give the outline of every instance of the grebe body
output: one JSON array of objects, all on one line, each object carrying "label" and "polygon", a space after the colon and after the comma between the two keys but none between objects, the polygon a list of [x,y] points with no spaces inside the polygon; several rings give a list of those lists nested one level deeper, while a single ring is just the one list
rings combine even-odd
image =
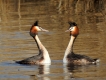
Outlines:
[{"label": "grebe body", "polygon": [[70,37],[71,35],[69,43],[66,49],[63,59],[63,63],[69,63],[75,65],[81,65],[94,64],[98,63],[100,61],[97,59],[93,59],[89,57],[84,55],[76,54],[73,52],[73,44],[75,40],[79,33],[79,30],[77,24],[74,22],[69,22],[70,26],[68,31],[67,29],[66,33],[67,32],[69,31],[70,33]]},{"label": "grebe body", "polygon": [[44,63],[50,64],[51,62],[51,58],[50,60],[49,54],[47,50],[41,42],[38,36],[38,32],[41,31],[49,32],[47,31],[49,30],[46,30],[38,26],[38,21],[36,21],[32,26],[30,30],[30,35],[32,36],[36,43],[39,51],[39,54],[25,59],[20,61],[16,61],[17,63],[22,64],[39,64],[37,65],[42,64],[46,64]]}]

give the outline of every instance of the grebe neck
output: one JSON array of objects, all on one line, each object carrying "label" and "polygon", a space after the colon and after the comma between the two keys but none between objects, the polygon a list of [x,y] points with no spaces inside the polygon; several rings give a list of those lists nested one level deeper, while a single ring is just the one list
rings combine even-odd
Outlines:
[{"label": "grebe neck", "polygon": [[47,51],[46,49],[41,42],[37,34],[34,38],[35,41],[39,50],[40,55],[44,50]]},{"label": "grebe neck", "polygon": [[47,49],[44,47],[39,38],[37,34],[34,38],[36,43],[39,50],[39,55],[43,55],[43,57],[45,61],[45,62],[50,63],[51,62]]},{"label": "grebe neck", "polygon": [[73,50],[73,45],[76,37],[75,37],[71,35],[71,37],[68,45],[65,52],[63,60],[64,63],[67,63],[67,56],[68,54],[72,54]]}]

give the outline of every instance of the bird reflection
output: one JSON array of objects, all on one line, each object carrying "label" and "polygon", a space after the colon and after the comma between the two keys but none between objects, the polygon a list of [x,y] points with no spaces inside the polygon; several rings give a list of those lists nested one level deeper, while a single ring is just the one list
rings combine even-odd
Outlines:
[{"label": "bird reflection", "polygon": [[50,78],[46,75],[49,75],[50,71],[50,64],[47,64],[43,65],[39,65],[39,69],[38,67],[39,71],[39,74],[36,76],[41,80],[50,80]]},{"label": "bird reflection", "polygon": [[74,78],[73,73],[74,73],[74,69],[75,70],[79,67],[72,64],[63,64],[63,65],[64,77],[65,75],[64,80],[66,80],[72,78]]},{"label": "bird reflection", "polygon": [[[87,75],[85,76],[91,75],[91,73],[92,73],[96,74],[94,73],[98,71],[99,64],[97,65],[91,65],[87,66],[89,65],[85,66],[78,66],[71,64],[63,64],[64,78],[64,80],[75,79],[76,80],[76,76],[75,75],[80,72],[81,74],[86,73]],[[88,70],[88,68],[89,68],[89,69]]]},{"label": "bird reflection", "polygon": [[50,64],[46,64],[44,65],[39,65],[38,68],[38,74],[36,75],[30,75],[30,77],[34,80],[49,80],[51,79],[47,76],[50,74]]}]

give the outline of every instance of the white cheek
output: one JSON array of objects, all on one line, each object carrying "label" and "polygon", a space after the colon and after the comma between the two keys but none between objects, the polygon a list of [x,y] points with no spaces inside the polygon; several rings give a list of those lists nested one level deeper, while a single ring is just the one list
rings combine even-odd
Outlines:
[{"label": "white cheek", "polygon": [[68,30],[72,31],[76,28],[72,27]]}]

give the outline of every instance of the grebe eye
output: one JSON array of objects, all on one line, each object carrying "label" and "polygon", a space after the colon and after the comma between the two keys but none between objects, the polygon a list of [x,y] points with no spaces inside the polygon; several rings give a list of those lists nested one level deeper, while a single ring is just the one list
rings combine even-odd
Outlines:
[{"label": "grebe eye", "polygon": [[70,27],[69,30],[72,31],[73,29],[73,27]]}]

